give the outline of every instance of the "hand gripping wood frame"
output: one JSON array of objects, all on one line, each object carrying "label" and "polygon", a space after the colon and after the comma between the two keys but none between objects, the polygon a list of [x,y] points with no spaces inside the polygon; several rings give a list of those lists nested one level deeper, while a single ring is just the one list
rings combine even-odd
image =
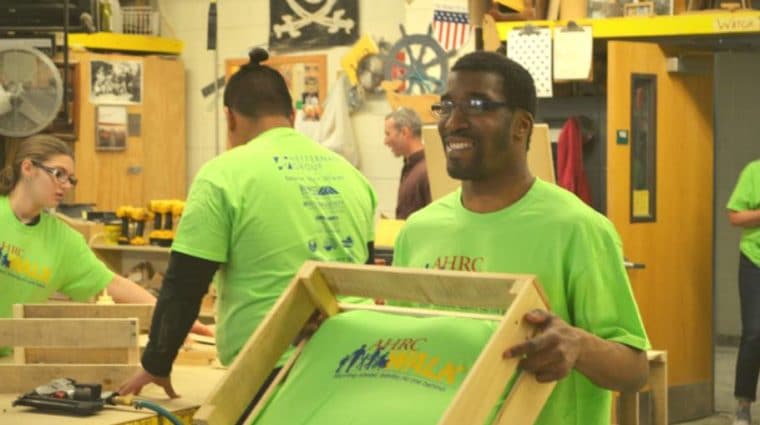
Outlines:
[{"label": "hand gripping wood frame", "polygon": [[[548,303],[534,275],[482,273],[413,269],[331,263],[306,262],[245,345],[223,378],[194,416],[194,425],[227,425],[236,423],[285,350],[298,336],[316,310],[328,317],[350,310],[368,310],[417,316],[450,316],[500,321],[498,327],[472,367],[438,425],[483,424],[504,393],[507,383],[517,369],[517,359],[502,359],[502,352],[508,347],[530,338],[534,333],[534,328],[523,320],[525,313],[536,308],[548,310]],[[554,387],[554,383],[543,384],[536,381],[534,375],[525,373],[519,376],[492,424],[533,424]],[[370,305],[341,304],[335,295],[354,296],[450,306],[505,310],[505,315],[494,315]],[[270,389],[285,375],[304,346],[303,340]],[[270,390],[259,402],[250,417],[255,416],[271,394]]]}]

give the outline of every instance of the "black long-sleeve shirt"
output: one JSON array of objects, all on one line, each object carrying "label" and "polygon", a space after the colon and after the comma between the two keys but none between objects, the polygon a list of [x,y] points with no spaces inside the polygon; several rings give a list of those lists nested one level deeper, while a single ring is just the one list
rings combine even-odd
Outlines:
[{"label": "black long-sleeve shirt", "polygon": [[168,376],[178,352],[198,315],[203,297],[220,263],[172,251],[170,256],[168,268],[164,278],[152,320],[148,344],[142,357],[142,364],[145,370],[155,376]]}]

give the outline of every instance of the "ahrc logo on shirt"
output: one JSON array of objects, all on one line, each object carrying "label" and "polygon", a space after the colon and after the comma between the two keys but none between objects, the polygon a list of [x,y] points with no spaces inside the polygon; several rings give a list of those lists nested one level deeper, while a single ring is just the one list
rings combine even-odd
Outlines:
[{"label": "ahrc logo on shirt", "polygon": [[0,242],[0,272],[4,269],[21,280],[32,284],[39,287],[43,287],[49,283],[51,276],[51,272],[48,267],[44,267],[22,257],[23,250],[6,242]]},{"label": "ahrc logo on shirt", "polygon": [[426,268],[431,268],[443,270],[472,271],[482,271],[482,266],[485,261],[485,257],[472,257],[460,255],[454,255],[452,256],[441,256],[437,257],[433,264],[426,264]]},{"label": "ahrc logo on shirt", "polygon": [[447,387],[455,384],[469,368],[465,365],[445,360],[443,355],[424,351],[423,347],[428,340],[428,338],[387,338],[379,340],[372,344],[363,344],[341,358],[334,373],[335,378],[381,378],[398,380],[438,390],[445,391]]}]

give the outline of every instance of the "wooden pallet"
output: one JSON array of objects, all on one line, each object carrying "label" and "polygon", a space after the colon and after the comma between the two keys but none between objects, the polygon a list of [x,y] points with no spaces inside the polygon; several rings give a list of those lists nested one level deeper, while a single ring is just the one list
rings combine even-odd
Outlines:
[{"label": "wooden pallet", "polygon": [[[15,393],[26,392],[55,378],[68,377],[81,382],[99,383],[107,390],[113,390],[140,368],[139,330],[142,323],[150,323],[153,305],[110,305],[76,304],[65,305],[49,304],[45,305],[14,305],[14,319],[0,319],[0,346],[14,346],[14,363],[0,365],[0,393]],[[118,318],[121,314],[128,317]]]},{"label": "wooden pallet", "polygon": [[[537,308],[548,309],[548,303],[535,277],[531,275],[500,274],[411,269],[329,263],[306,262],[302,268],[243,348],[226,374],[194,417],[194,423],[201,425],[227,425],[237,422],[281,356],[301,332],[317,310],[328,317],[350,310],[370,310],[417,316],[450,316],[499,320],[499,326],[480,354],[439,423],[445,425],[483,423],[506,389],[507,383],[517,370],[517,359],[504,360],[501,355],[505,348],[530,338],[535,330],[522,319],[526,312]],[[508,423],[532,424],[552,391],[555,383],[541,384],[530,374],[521,374],[504,402],[494,423],[502,425]],[[494,309],[507,312],[502,315],[474,314],[460,312],[338,303],[336,295],[353,296],[459,307]],[[265,405],[271,391],[259,401],[251,416],[255,416],[259,407]],[[279,375],[285,375],[298,354],[298,349]]]}]

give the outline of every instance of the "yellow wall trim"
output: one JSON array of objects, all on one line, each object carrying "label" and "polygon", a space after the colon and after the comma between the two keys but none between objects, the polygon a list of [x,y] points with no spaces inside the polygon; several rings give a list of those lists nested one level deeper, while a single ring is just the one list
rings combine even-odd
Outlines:
[{"label": "yellow wall trim", "polygon": [[77,48],[98,49],[114,51],[156,53],[172,54],[177,55],[181,54],[184,46],[183,42],[179,40],[167,38],[143,35],[100,32],[99,33],[89,34],[79,33],[73,34],[69,34],[68,41],[71,48]]},{"label": "yellow wall trim", "polygon": [[[738,12],[727,12],[705,13],[671,16],[631,17],[624,17],[600,19],[582,19],[575,21],[579,26],[591,26],[594,38],[605,39],[618,39],[648,37],[686,36],[703,35],[760,33],[760,11],[742,11]],[[552,28],[556,26],[563,27],[567,26],[567,21],[543,21],[511,22],[497,22],[497,29],[502,40],[507,40],[509,31],[523,27],[528,24],[538,27],[545,27]]]}]

